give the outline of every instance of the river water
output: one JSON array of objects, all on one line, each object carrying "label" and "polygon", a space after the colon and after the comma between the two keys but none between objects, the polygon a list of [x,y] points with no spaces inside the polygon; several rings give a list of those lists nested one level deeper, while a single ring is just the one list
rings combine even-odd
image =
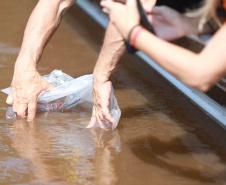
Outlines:
[{"label": "river water", "polygon": [[[122,112],[121,120],[117,129],[113,131],[105,131],[97,128],[91,129],[86,129],[90,114],[90,109],[78,108],[65,112],[48,112],[38,113],[34,122],[30,124],[23,120],[19,119],[11,121],[5,118],[7,107],[5,103],[6,95],[0,92],[0,184],[60,184],[137,185],[199,185],[226,184],[226,160],[225,131],[201,111],[157,73],[135,56],[126,55],[121,61],[112,79],[117,100]],[[42,75],[50,73],[53,69],[60,69],[64,72],[74,77],[92,73],[104,35],[104,30],[76,6],[71,8],[65,16],[58,30],[48,45],[38,66],[38,70]],[[37,1],[33,0],[23,0],[19,1],[7,0],[0,2],[0,75],[0,89],[8,87],[11,81],[14,63],[18,54],[25,26],[28,18]]]}]

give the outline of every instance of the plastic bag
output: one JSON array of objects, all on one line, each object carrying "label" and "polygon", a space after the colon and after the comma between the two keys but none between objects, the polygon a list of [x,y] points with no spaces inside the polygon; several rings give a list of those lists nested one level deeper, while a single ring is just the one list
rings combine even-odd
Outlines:
[{"label": "plastic bag", "polygon": [[[60,110],[62,111],[76,106],[77,105],[85,103],[93,103],[92,98],[92,82],[93,78],[92,74],[79,77],[75,79],[72,77],[64,73],[60,70],[54,70],[48,75],[43,76],[48,82],[55,86],[55,88],[48,92],[46,92],[38,99],[37,108],[38,111],[53,111]],[[110,114],[114,120],[113,125],[109,125],[112,129],[112,130],[116,128],[118,124],[121,115],[121,111],[118,106],[116,98],[115,98],[113,89],[112,89],[109,108]],[[8,119],[12,119],[16,118],[16,114],[13,112],[11,107],[9,107],[6,116]],[[5,88],[7,89],[0,90],[8,95],[10,92],[10,88]],[[97,122],[96,125],[100,125]]]}]

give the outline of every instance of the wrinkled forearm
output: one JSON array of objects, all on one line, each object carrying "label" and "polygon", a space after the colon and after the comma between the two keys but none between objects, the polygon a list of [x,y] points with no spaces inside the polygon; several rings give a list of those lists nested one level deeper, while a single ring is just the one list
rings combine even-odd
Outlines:
[{"label": "wrinkled forearm", "polygon": [[27,68],[35,68],[37,63],[40,59],[43,51],[46,45],[57,28],[61,21],[63,13],[77,0],[39,0],[39,1],[29,18],[27,25],[25,29],[21,50],[17,59],[16,66],[21,66],[26,69]]},{"label": "wrinkled forearm", "polygon": [[94,79],[104,82],[108,80],[114,71],[117,65],[119,60],[121,57],[125,52],[125,45],[122,37],[118,32],[114,26],[110,22],[106,32],[103,45],[94,70],[93,75],[94,73]]}]

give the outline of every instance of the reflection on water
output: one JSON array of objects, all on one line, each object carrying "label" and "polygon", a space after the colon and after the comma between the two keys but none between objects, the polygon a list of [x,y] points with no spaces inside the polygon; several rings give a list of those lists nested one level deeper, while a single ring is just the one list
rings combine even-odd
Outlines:
[{"label": "reflection on water", "polygon": [[[120,150],[120,138],[117,130],[111,131],[106,131],[98,128],[86,129],[83,121],[90,117],[86,116],[83,120],[75,118],[79,116],[72,112],[68,113],[50,112],[52,113],[40,113],[34,121],[30,123],[22,119],[17,119],[10,123],[8,135],[11,141],[11,147],[5,145],[7,149],[5,155],[1,156],[1,167],[0,171],[1,175],[0,180],[2,182],[13,182],[22,183],[26,182],[25,177],[29,174],[29,182],[34,183],[52,183],[57,182],[67,184],[65,183],[75,182],[79,184],[113,184],[117,180],[112,163],[112,153],[118,153]],[[7,157],[7,153],[17,153],[18,157]],[[9,139],[5,138],[0,138],[4,141]],[[4,149],[4,145],[2,145],[2,150]],[[85,113],[83,112],[83,118]]]},{"label": "reflection on water", "polygon": [[[57,184],[134,185],[166,185],[205,185],[226,184],[226,148],[225,144],[226,134],[209,117],[202,113],[184,97],[173,88],[157,74],[134,56],[126,56],[122,60],[120,65],[112,79],[117,100],[122,111],[122,116],[117,130],[102,130],[97,128],[85,129],[91,115],[91,106],[79,106],[65,112],[38,112],[36,119],[31,124],[21,119],[10,121],[5,118],[7,107],[5,103],[6,95],[0,93],[0,184]],[[52,40],[47,47],[41,62],[38,67],[41,74],[48,74],[54,69],[60,69],[64,72],[74,77],[91,73],[98,55],[104,31],[78,8],[74,8],[66,16],[61,26]],[[0,89],[8,87],[11,81],[14,62],[20,47],[24,26],[30,13],[36,2],[32,0],[24,0],[15,6],[15,1],[0,1],[0,7],[5,7],[1,12],[0,23],[0,70],[1,78]]]},{"label": "reflection on water", "polygon": [[31,178],[31,182],[35,182],[39,183],[41,182],[45,183],[50,182],[53,180],[59,182],[57,181],[61,181],[61,177],[58,176],[57,173],[58,170],[55,165],[59,166],[53,161],[58,161],[56,157],[52,156],[53,157],[49,158],[51,154],[52,149],[51,142],[52,138],[51,137],[39,132],[39,130],[37,127],[36,121],[33,122],[28,124],[25,120],[15,120],[13,123],[12,127],[10,129],[12,135],[10,136],[12,144],[10,145],[16,150],[18,154],[21,158],[26,160],[29,161],[30,165],[32,165],[34,169],[33,174]]}]

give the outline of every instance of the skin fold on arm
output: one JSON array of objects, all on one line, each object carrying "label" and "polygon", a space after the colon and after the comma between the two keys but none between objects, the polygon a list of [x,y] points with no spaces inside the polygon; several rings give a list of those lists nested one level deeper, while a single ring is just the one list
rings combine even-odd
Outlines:
[{"label": "skin fold on arm", "polygon": [[38,98],[46,91],[52,90],[53,86],[40,76],[36,69],[36,66],[42,55],[43,50],[53,34],[56,30],[60,23],[63,15],[68,8],[76,1],[74,0],[39,0],[39,1],[35,8],[31,14],[25,29],[23,40],[20,52],[16,61],[14,69],[14,73],[11,85],[11,91],[6,101],[10,106],[13,106],[13,111],[16,112],[19,117],[26,118],[26,110],[28,107],[27,114],[27,120],[33,120],[35,116],[36,110],[36,106]]}]

